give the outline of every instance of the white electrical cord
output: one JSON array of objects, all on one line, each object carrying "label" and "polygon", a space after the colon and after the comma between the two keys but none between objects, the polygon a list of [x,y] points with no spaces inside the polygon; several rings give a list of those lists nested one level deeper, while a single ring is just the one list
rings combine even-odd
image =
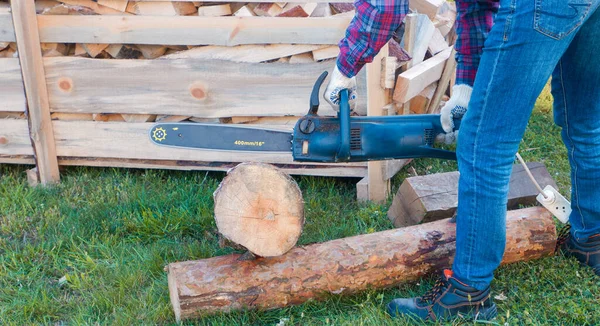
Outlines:
[{"label": "white electrical cord", "polygon": [[517,158],[522,165],[531,180],[538,190],[542,195],[545,199],[549,199],[548,195],[546,193],[541,187],[535,179],[533,175],[527,166],[526,163],[519,153],[517,151],[516,156]]}]

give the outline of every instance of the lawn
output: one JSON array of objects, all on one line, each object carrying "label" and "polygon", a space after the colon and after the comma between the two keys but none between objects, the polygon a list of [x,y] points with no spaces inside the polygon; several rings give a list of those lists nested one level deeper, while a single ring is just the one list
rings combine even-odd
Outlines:
[{"label": "lawn", "polygon": [[[166,275],[162,268],[170,262],[204,258],[231,253],[233,249],[219,247],[216,228],[212,215],[212,194],[223,177],[222,173],[188,172],[102,168],[66,168],[62,174],[62,181],[58,186],[47,189],[27,187],[25,175],[26,166],[1,165],[0,173],[0,325],[50,324],[55,325],[102,324],[119,325],[156,324],[176,324],[169,300]],[[506,325],[591,325],[600,323],[600,279],[574,261],[559,255],[532,262],[520,263],[499,269],[493,285],[494,295],[499,297],[499,317],[491,324]],[[351,296],[329,296],[325,302],[310,302],[300,306],[264,312],[252,311],[218,315],[192,321],[187,324],[210,325],[230,324],[235,325],[368,325],[415,324],[408,320],[393,321],[385,315],[382,308],[392,297],[421,295],[433,282],[432,277],[386,290],[373,290]],[[393,228],[386,216],[387,205],[359,204],[355,201],[355,179],[297,177],[306,200],[306,224],[300,245]],[[552,122],[551,97],[546,89],[539,100],[521,148],[521,153],[527,161],[543,161],[565,195],[569,193],[569,167],[558,129]],[[419,174],[456,170],[455,162],[421,159],[410,163]],[[394,190],[398,187],[407,174],[406,168],[394,178]]]}]

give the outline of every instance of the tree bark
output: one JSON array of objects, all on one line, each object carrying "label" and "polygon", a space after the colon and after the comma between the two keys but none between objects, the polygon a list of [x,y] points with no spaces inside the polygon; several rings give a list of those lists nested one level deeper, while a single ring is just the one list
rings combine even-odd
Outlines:
[{"label": "tree bark", "polygon": [[263,257],[272,257],[282,255],[294,247],[302,231],[304,222],[304,205],[301,192],[297,184],[290,176],[271,165],[259,163],[243,163],[230,170],[214,194],[215,207],[214,212],[218,230],[227,239],[246,248],[254,254]]},{"label": "tree bark", "polygon": [[[433,271],[450,267],[455,251],[455,225],[447,219],[435,222],[335,240],[296,248],[281,257],[263,258],[252,261],[238,261],[240,255],[236,254],[195,261],[173,263],[167,266],[170,295],[177,320],[185,319],[219,311],[225,312],[245,308],[272,309],[305,302],[310,299],[318,299],[322,293],[346,294],[370,288],[382,288],[417,279]],[[556,241],[556,229],[550,213],[543,208],[534,207],[509,212],[507,218],[507,243],[503,264],[549,256],[554,252]]]}]

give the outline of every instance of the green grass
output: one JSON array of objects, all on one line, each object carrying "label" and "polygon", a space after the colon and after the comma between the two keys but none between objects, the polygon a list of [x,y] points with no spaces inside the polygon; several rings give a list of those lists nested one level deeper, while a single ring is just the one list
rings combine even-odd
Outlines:
[{"label": "green grass", "polygon": [[[219,247],[216,229],[212,214],[212,194],[224,174],[218,173],[86,168],[69,168],[62,172],[62,183],[51,189],[31,188],[26,185],[25,170],[29,167],[3,165],[0,171],[0,325],[50,324],[59,325],[97,324],[126,325],[175,323],[169,301],[166,275],[162,268],[169,262],[203,258],[232,253],[232,249]],[[501,294],[507,299],[498,301],[500,316],[494,323],[500,325],[590,325],[600,323],[600,309],[596,308],[600,298],[600,280],[571,260],[558,256],[499,268],[493,287],[496,294]],[[433,282],[428,279],[386,290],[374,290],[351,296],[329,296],[325,302],[311,302],[295,307],[264,312],[251,311],[217,315],[188,322],[200,325],[274,325],[286,320],[288,325],[411,325],[410,320],[392,321],[383,312],[384,303],[395,297],[421,295]],[[297,178],[306,199],[306,224],[300,245],[388,229],[392,227],[386,216],[387,205],[356,204],[354,180],[303,177]],[[552,123],[551,98],[547,91],[540,98],[521,148],[522,155],[529,161],[543,161],[558,183],[563,194],[569,191],[569,168],[557,128]],[[417,160],[411,164],[421,174],[455,170],[455,163],[435,160]],[[394,178],[394,190],[407,175],[406,169]]]}]

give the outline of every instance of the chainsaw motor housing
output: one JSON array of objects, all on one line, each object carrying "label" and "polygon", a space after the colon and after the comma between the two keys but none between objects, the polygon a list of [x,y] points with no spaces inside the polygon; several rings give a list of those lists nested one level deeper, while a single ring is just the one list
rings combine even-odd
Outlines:
[{"label": "chainsaw motor housing", "polygon": [[[439,134],[444,132],[441,125],[440,116],[436,114],[418,115],[372,117],[351,117],[348,101],[348,90],[342,90],[340,94],[340,110],[337,117],[323,117],[318,115],[319,99],[319,90],[328,72],[324,72],[315,83],[311,98],[309,112],[295,124],[292,147],[294,161],[331,163],[344,162],[357,162],[373,160],[380,160],[427,157],[452,160],[456,160],[456,152],[434,148],[435,137]],[[457,127],[459,122],[455,121]]]}]

